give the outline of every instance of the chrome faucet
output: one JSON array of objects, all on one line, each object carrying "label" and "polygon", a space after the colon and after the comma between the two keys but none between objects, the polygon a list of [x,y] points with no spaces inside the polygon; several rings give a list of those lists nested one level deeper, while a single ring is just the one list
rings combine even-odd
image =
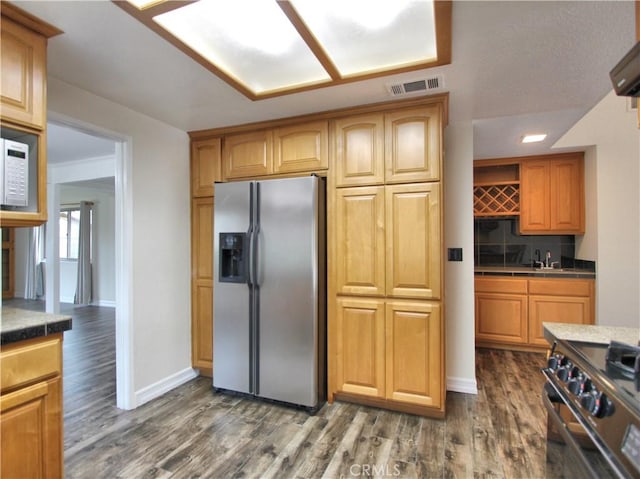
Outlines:
[{"label": "chrome faucet", "polygon": [[551,253],[548,249],[546,252],[545,259],[545,266],[546,268],[550,268],[551,266]]}]

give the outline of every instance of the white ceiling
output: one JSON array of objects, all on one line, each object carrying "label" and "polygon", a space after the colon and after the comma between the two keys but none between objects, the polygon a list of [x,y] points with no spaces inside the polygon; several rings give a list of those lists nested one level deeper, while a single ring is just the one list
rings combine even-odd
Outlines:
[{"label": "white ceiling", "polygon": [[[452,64],[428,70],[396,75],[253,102],[216,77],[109,1],[16,1],[18,6],[63,30],[63,34],[49,40],[48,75],[187,131],[220,127],[376,102],[392,100],[385,87],[388,83],[413,80],[437,73],[444,74],[445,90],[450,91],[450,122],[474,121],[474,153],[476,158],[515,156],[546,153],[558,138],[612,89],[607,73],[635,43],[634,1],[505,2],[455,1],[453,5],[453,41]],[[548,132],[549,136],[542,144],[519,145],[518,139],[526,132]],[[51,129],[48,135],[53,146],[64,129]],[[57,152],[48,156],[54,161],[59,156],[69,158],[78,152]],[[69,146],[74,142],[63,138],[56,147]]]}]

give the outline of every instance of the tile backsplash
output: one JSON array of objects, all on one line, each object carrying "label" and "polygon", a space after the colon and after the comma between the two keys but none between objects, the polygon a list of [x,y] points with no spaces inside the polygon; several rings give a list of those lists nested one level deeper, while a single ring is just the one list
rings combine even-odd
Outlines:
[{"label": "tile backsplash", "polygon": [[537,258],[536,249],[540,255],[540,260],[544,261],[546,252],[550,250],[552,262],[559,262],[559,267],[573,267],[575,254],[575,237],[571,235],[519,235],[519,218],[490,219],[477,217],[474,221],[474,261],[476,266],[531,266]]}]

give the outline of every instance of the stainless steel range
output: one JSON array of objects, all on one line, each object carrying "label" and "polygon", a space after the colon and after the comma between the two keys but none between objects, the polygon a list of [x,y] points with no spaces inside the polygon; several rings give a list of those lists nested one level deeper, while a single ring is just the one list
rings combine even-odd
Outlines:
[{"label": "stainless steel range", "polygon": [[543,400],[548,413],[547,450],[547,477],[640,478],[640,347],[613,341],[607,345],[558,340],[554,344],[543,372],[547,380],[543,393]]}]

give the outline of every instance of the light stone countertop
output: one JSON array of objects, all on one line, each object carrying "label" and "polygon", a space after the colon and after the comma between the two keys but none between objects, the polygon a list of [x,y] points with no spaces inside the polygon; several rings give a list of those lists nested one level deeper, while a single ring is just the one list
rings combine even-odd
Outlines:
[{"label": "light stone countertop", "polygon": [[5,344],[61,332],[71,329],[71,325],[72,321],[70,316],[54,314],[8,307],[3,306],[0,321],[0,330],[1,344]]},{"label": "light stone countertop", "polygon": [[601,344],[609,344],[612,340],[622,342],[631,345],[636,345],[640,344],[640,328],[616,327],[611,326],[589,325],[582,325],[562,323],[543,322],[543,326],[545,339],[551,343],[556,339],[560,339],[583,342]]}]

